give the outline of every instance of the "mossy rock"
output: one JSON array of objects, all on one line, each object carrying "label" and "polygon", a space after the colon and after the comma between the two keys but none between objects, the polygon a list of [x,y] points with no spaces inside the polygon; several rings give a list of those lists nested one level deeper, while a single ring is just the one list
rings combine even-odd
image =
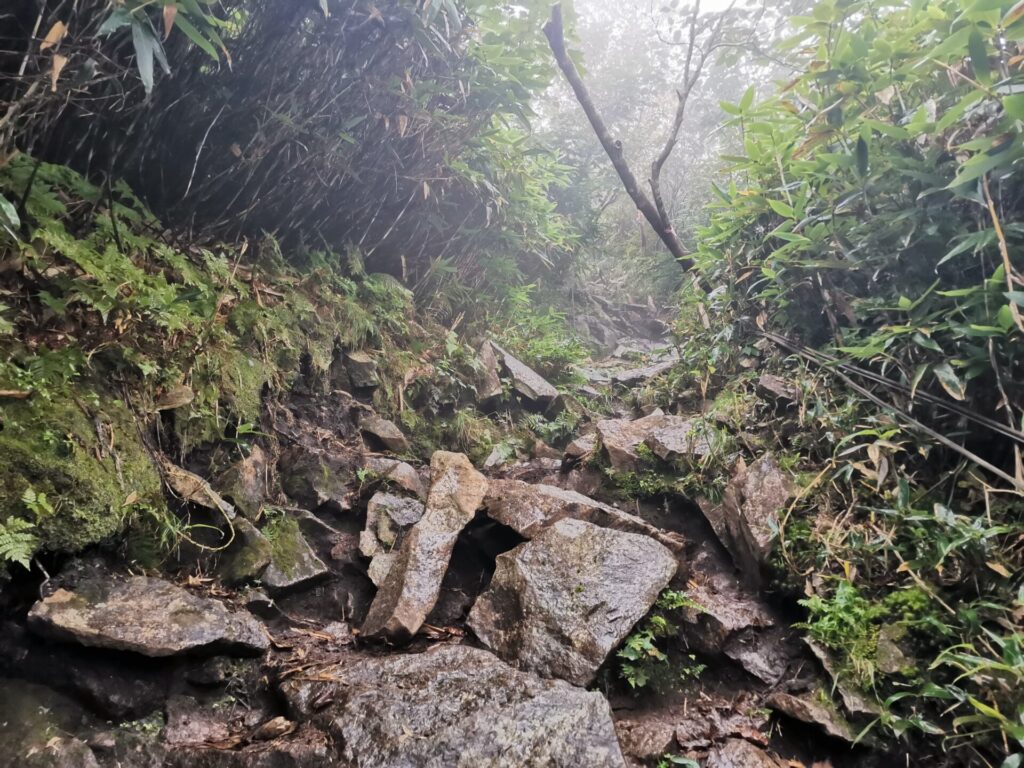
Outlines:
[{"label": "mossy rock", "polygon": [[68,395],[55,395],[49,400],[38,398],[0,404],[0,522],[15,516],[32,520],[33,516],[21,500],[28,488],[45,495],[54,511],[41,513],[35,521],[41,549],[72,552],[105,540],[119,531],[132,505],[164,506],[160,477],[139,437],[133,415],[124,404],[109,397],[95,397],[102,406],[84,406]]}]

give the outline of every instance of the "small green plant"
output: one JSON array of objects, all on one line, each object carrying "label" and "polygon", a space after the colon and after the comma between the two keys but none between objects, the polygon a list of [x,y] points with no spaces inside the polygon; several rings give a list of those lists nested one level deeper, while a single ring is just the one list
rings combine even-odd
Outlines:
[{"label": "small green plant", "polygon": [[695,760],[678,755],[666,754],[661,757],[657,764],[657,768],[672,768],[675,766],[681,766],[685,768],[699,768],[700,764]]},{"label": "small green plant", "polygon": [[678,629],[666,615],[685,609],[702,610],[700,606],[683,592],[665,589],[655,604],[655,609],[626,639],[616,655],[619,660],[619,674],[633,690],[638,690],[650,686],[658,691],[663,691],[684,680],[698,678],[706,668],[693,654],[684,654],[681,660],[674,663],[666,649],[666,641],[678,633]]},{"label": "small green plant", "polygon": [[38,540],[33,532],[36,526],[32,522],[19,518],[12,517],[0,523],[0,563],[16,563],[27,569],[30,568],[30,561],[38,546]]},{"label": "small green plant", "polygon": [[[33,555],[39,546],[39,540],[35,532],[36,524],[29,520],[13,516],[0,523],[0,564],[16,563],[28,569]],[[45,493],[37,493],[31,486],[22,493],[21,501],[32,516],[37,520],[54,512],[53,508],[47,499]]]},{"label": "small green plant", "polygon": [[557,445],[566,441],[574,435],[580,421],[579,415],[567,409],[561,412],[553,419],[548,419],[540,414],[528,414],[521,419],[523,426],[546,443],[553,445]]},{"label": "small green plant", "polygon": [[848,672],[858,684],[865,688],[873,686],[875,677],[875,659],[877,648],[879,627],[876,623],[888,613],[883,606],[874,604],[862,596],[854,585],[848,581],[843,580],[838,583],[832,598],[827,599],[817,595],[798,602],[809,611],[808,621],[794,625],[806,630],[810,636],[828,648],[838,652],[844,659],[844,671]]}]

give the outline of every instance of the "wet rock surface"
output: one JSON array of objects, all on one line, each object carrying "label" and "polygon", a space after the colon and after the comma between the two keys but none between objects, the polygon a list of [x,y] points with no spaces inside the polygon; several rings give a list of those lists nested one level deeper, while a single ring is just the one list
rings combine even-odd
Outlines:
[{"label": "wet rock surface", "polygon": [[485,651],[464,646],[440,646],[422,654],[394,655],[377,658],[357,657],[348,662],[320,670],[314,679],[297,679],[284,683],[283,690],[291,712],[328,730],[348,763],[364,768],[477,766],[499,768],[530,766],[615,768],[624,765],[607,703],[599,693],[588,692],[559,681],[548,681],[512,668]]},{"label": "wet rock surface", "polygon": [[582,520],[604,527],[651,536],[674,550],[680,547],[678,538],[658,529],[641,518],[585,496],[575,491],[543,484],[532,484],[517,480],[493,480],[484,502],[489,517],[512,529],[525,538],[533,538],[558,521],[566,518]]},{"label": "wet rock surface", "polygon": [[218,600],[194,596],[182,588],[161,579],[139,576],[124,576],[102,571],[68,588],[60,587],[36,604],[29,613],[28,622],[32,631],[49,638],[72,641],[87,646],[133,652],[152,657],[170,656],[190,652],[228,651],[246,654],[257,654],[267,650],[269,642],[261,624],[247,612],[233,612]]},{"label": "wet rock surface", "polygon": [[329,573],[329,569],[313,550],[302,531],[299,521],[294,517],[286,514],[264,528],[271,547],[271,561],[260,577],[261,584],[273,594],[278,594],[312,584],[326,577]]},{"label": "wet rock surface", "polygon": [[721,503],[701,502],[701,508],[721,542],[731,554],[737,566],[752,585],[759,586],[762,580],[762,569],[767,563],[773,550],[781,513],[795,492],[789,476],[781,470],[773,457],[765,456],[748,466],[741,460],[736,466]]},{"label": "wet rock surface", "polygon": [[637,419],[609,419],[598,421],[597,428],[600,444],[607,456],[611,467],[618,472],[635,472],[641,469],[643,462],[637,449],[653,431],[665,424],[666,416],[659,408],[648,415]]},{"label": "wet rock surface", "polygon": [[488,480],[473,468],[472,463],[464,455],[438,451],[431,459],[431,485],[423,516],[408,532],[373,602],[362,628],[365,637],[385,637],[397,641],[410,639],[417,632],[436,603],[439,596],[441,584],[459,533],[474,517],[486,493]]},{"label": "wet rock surface", "polygon": [[649,537],[601,528],[580,520],[562,519],[529,542],[499,557],[490,587],[475,603],[467,623],[479,640],[508,661],[546,677],[557,677],[585,687],[610,653],[651,606],[676,572],[677,565],[672,552]]}]

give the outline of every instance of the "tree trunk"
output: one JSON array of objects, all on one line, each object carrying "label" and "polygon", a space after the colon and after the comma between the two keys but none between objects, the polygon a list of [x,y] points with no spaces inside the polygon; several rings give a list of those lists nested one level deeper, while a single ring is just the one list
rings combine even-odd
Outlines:
[{"label": "tree trunk", "polygon": [[575,65],[567,53],[560,4],[555,4],[552,8],[551,19],[544,25],[544,31],[557,63],[573,90],[591,125],[630,197],[670,252],[685,270],[693,268],[693,262],[679,240],[670,222],[660,214],[656,206],[643,191],[624,157],[621,142],[612,138],[593,102],[585,85]]}]

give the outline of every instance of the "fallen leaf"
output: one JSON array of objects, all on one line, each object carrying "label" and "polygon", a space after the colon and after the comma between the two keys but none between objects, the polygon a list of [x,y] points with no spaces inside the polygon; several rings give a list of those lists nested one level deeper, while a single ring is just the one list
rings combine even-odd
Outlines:
[{"label": "fallen leaf", "polygon": [[61,73],[68,61],[68,57],[58,54],[54,54],[51,72],[51,91],[55,94],[57,91],[57,83]]},{"label": "fallen leaf", "polygon": [[1008,579],[1012,577],[1011,572],[1004,566],[997,562],[989,561],[985,563],[991,570]]},{"label": "fallen leaf", "polygon": [[164,6],[163,11],[164,35],[164,40],[167,39],[174,25],[178,9],[176,5],[172,3]]},{"label": "fallen leaf", "polygon": [[59,44],[66,34],[67,28],[63,22],[57,21],[51,27],[40,46],[40,52],[45,51],[50,48],[55,47]]}]

